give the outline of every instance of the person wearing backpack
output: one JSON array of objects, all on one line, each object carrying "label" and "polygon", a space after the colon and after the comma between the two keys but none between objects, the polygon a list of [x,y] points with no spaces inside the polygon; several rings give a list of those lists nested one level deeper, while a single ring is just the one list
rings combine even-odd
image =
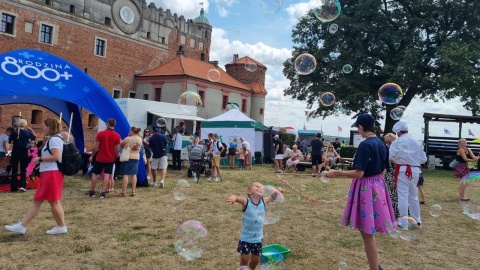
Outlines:
[{"label": "person wearing backpack", "polygon": [[43,146],[40,157],[33,158],[35,163],[40,165],[40,174],[41,180],[34,196],[32,204],[28,210],[23,220],[15,224],[5,226],[6,230],[20,234],[26,234],[26,228],[39,212],[44,201],[48,201],[51,207],[52,214],[55,220],[57,225],[50,230],[46,231],[47,235],[59,234],[63,234],[67,233],[67,228],[64,221],[64,211],[60,202],[64,180],[64,176],[59,169],[57,162],[62,162],[63,146],[64,143],[60,135],[61,129],[60,122],[55,119],[49,118],[44,121],[43,131],[51,137],[48,141],[49,147],[49,151]]},{"label": "person wearing backpack", "polygon": [[226,150],[220,141],[218,141],[218,135],[214,132],[212,136],[213,141],[212,143],[213,147],[212,168],[212,176],[207,180],[212,181],[212,180],[216,181],[220,181],[221,180],[220,171],[220,157],[222,152]]}]

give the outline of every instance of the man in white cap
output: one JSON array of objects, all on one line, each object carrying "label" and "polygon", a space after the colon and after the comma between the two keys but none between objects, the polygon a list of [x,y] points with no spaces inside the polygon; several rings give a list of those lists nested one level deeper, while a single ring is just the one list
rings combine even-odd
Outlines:
[{"label": "man in white cap", "polygon": [[395,160],[394,182],[398,193],[398,204],[400,217],[408,216],[408,211],[410,208],[410,213],[420,226],[421,221],[420,212],[420,207],[418,199],[418,190],[417,185],[421,171],[421,165],[427,161],[426,153],[423,150],[423,145],[409,134],[408,133],[408,127],[405,122],[399,121],[393,127],[393,132],[397,133],[398,138],[392,142],[389,152],[389,158]]},{"label": "man in white cap", "polygon": [[284,155],[283,144],[284,144],[282,140],[280,139],[278,134],[277,134],[273,137],[274,139],[275,159],[275,171],[281,173],[282,171],[282,164]]}]

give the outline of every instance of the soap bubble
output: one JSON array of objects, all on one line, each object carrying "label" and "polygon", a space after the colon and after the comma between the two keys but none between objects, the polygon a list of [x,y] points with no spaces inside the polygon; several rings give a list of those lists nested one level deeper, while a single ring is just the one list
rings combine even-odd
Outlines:
[{"label": "soap bubble", "polygon": [[461,185],[465,185],[465,193],[464,198],[469,198],[469,201],[460,201],[463,209],[463,213],[471,218],[476,220],[480,220],[480,187],[479,172],[472,172],[464,177],[460,183]]},{"label": "soap bubble", "polygon": [[335,24],[331,24],[328,29],[330,30],[328,31],[332,34],[336,33],[338,29],[338,25],[334,23]]},{"label": "soap bubble", "polygon": [[284,197],[282,193],[277,189],[271,185],[265,185],[264,188],[264,192],[263,196],[266,197],[267,197],[273,194],[276,194],[276,196],[274,200],[276,202],[282,202],[284,201]]},{"label": "soap bubble", "polygon": [[232,26],[228,28],[227,27],[226,34],[227,38],[231,41],[237,39],[240,34],[240,28],[236,26]]},{"label": "soap bubble", "polygon": [[201,257],[207,245],[207,237],[208,233],[206,229],[200,221],[194,220],[190,220],[185,222],[178,227],[175,232],[174,246],[178,254],[184,258],[188,261],[190,261]]},{"label": "soap bubble", "polygon": [[324,175],[321,176],[321,181],[324,183],[329,183],[330,182],[330,178],[329,178]]},{"label": "soap bubble", "polygon": [[383,103],[391,105],[397,104],[401,99],[403,95],[403,92],[400,86],[394,83],[387,83],[383,85],[379,88],[378,94],[379,98]]},{"label": "soap bubble", "polygon": [[212,82],[216,82],[220,81],[221,77],[220,72],[216,69],[210,69],[207,74],[207,78]]},{"label": "soap bubble", "polygon": [[274,202],[269,203],[267,208],[266,206],[266,208],[264,220],[264,224],[267,225],[271,225],[276,223],[280,220],[283,215],[283,206],[281,202],[277,201],[272,201]]},{"label": "soap bubble", "polygon": [[180,201],[185,200],[187,197],[189,192],[190,186],[187,180],[183,179],[178,181],[177,182],[174,188],[173,196],[175,200]]},{"label": "soap bubble", "polygon": [[[197,108],[202,106],[202,101],[201,97],[197,92],[191,91],[185,91],[180,97],[178,101],[178,105],[181,111],[186,112],[195,112],[199,109]],[[164,118],[158,118],[160,119],[156,121],[164,121],[164,123],[162,124],[157,123],[160,127],[165,126],[166,122]]]},{"label": "soap bubble", "polygon": [[430,211],[429,212],[432,217],[439,217],[441,214],[442,208],[441,206],[437,204],[433,204],[430,208]]},{"label": "soap bubble", "polygon": [[334,104],[335,100],[335,95],[333,93],[329,92],[324,92],[320,97],[320,103],[324,106],[330,106]]},{"label": "soap bubble", "polygon": [[272,13],[265,13],[265,18],[266,20],[271,22],[271,21],[275,20],[276,16],[276,14]]},{"label": "soap bubble", "polygon": [[306,53],[300,55],[296,58],[294,63],[294,67],[296,71],[299,75],[306,75],[310,74],[316,69],[317,63],[315,58],[313,55]]},{"label": "soap bubble", "polygon": [[398,120],[402,119],[406,117],[405,110],[403,108],[399,107],[394,107],[390,112],[390,117],[394,120]]},{"label": "soap bubble", "polygon": [[339,262],[339,266],[338,270],[343,270],[348,269],[348,265],[346,261],[341,261]]},{"label": "soap bubble", "polygon": [[303,185],[300,186],[301,191],[306,191],[307,187],[307,186],[303,184]]},{"label": "soap bubble", "polygon": [[390,235],[395,238],[399,238],[404,240],[409,241],[413,240],[416,236],[419,226],[417,221],[413,218],[408,216],[403,216],[405,217],[400,217],[396,223],[397,226],[394,231],[389,232]]},{"label": "soap bubble", "polygon": [[257,70],[257,64],[253,62],[246,62],[245,64],[245,68],[247,71],[254,72]]},{"label": "soap bubble", "polygon": [[352,72],[353,71],[353,67],[349,64],[345,64],[342,68],[343,73],[348,74]]},{"label": "soap bubble", "polygon": [[233,110],[231,109],[236,109],[238,110],[239,108],[236,104],[232,103],[228,103],[230,104],[227,104],[226,108],[225,106],[226,111]]},{"label": "soap bubble", "polygon": [[271,248],[266,248],[268,249],[263,249],[262,252],[260,260],[260,266],[261,270],[283,270],[285,269],[283,256],[277,249]]},{"label": "soap bubble", "polygon": [[281,9],[282,5],[282,0],[261,0],[260,2],[260,6],[263,11],[268,14],[276,14]]},{"label": "soap bubble", "polygon": [[339,1],[337,0],[319,0],[317,6],[313,8],[313,12],[316,17],[322,22],[329,22],[334,20],[340,15],[341,11],[341,5]]}]

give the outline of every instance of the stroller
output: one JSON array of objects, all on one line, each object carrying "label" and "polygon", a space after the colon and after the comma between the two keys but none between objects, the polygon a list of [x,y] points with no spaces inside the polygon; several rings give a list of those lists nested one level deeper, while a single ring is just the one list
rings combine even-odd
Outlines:
[{"label": "stroller", "polygon": [[208,162],[207,158],[205,156],[205,149],[203,145],[194,145],[189,151],[189,161],[190,165],[188,169],[187,176],[188,177],[194,177],[194,180],[197,184],[200,176],[203,172],[208,178],[210,175],[210,170],[207,170],[205,164],[209,163]]}]

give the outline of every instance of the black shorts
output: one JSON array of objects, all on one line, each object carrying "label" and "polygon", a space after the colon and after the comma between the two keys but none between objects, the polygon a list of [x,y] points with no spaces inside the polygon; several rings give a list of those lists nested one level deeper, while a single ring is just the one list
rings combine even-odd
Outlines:
[{"label": "black shorts", "polygon": [[420,173],[419,176],[419,180],[417,186],[423,186],[424,182],[424,178],[423,173]]},{"label": "black shorts", "polygon": [[147,159],[151,159],[152,157],[152,151],[150,149],[146,148],[145,149],[145,155]]},{"label": "black shorts", "polygon": [[312,166],[318,166],[318,165],[323,163],[322,160],[322,155],[311,155]]},{"label": "black shorts", "polygon": [[113,166],[115,162],[108,163],[104,163],[96,161],[93,164],[92,173],[99,175],[103,172],[102,171],[106,174],[112,174],[113,172]]},{"label": "black shorts", "polygon": [[256,243],[251,243],[245,242],[240,240],[238,244],[237,252],[244,255],[248,255],[248,254],[252,253],[253,255],[260,256],[262,251],[262,242]]}]

